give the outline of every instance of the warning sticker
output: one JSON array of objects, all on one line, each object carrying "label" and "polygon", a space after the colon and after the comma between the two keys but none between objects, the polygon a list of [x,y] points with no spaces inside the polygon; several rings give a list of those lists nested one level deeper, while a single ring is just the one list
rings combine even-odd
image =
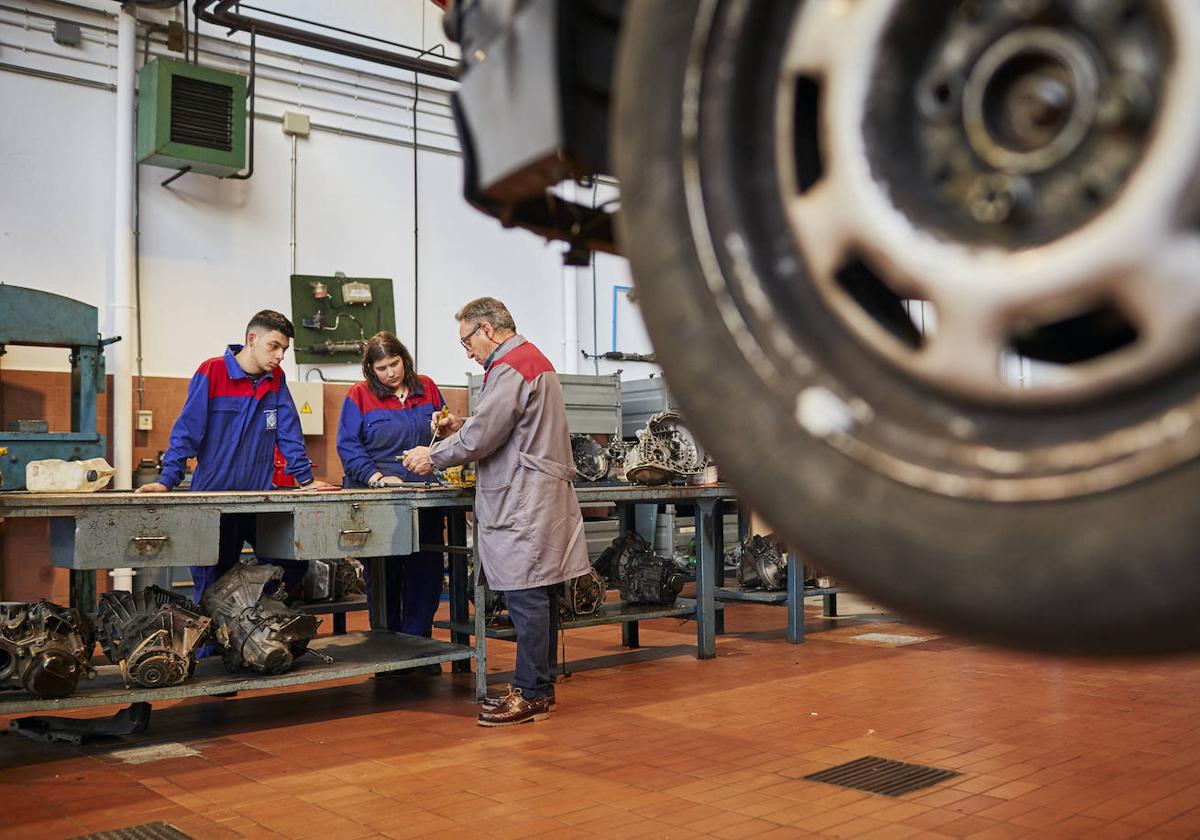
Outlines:
[{"label": "warning sticker", "polygon": [[299,411],[300,414],[312,414],[312,409],[310,403],[305,401]]}]

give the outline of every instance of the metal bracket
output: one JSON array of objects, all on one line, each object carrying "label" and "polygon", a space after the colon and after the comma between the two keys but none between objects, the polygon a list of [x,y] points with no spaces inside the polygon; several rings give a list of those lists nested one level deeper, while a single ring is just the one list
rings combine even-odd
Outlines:
[{"label": "metal bracket", "polygon": [[52,716],[33,716],[11,720],[9,727],[11,732],[46,743],[63,742],[79,745],[98,738],[117,737],[143,733],[148,729],[151,713],[151,704],[147,702],[136,702],[109,718],[95,719],[80,719]]}]

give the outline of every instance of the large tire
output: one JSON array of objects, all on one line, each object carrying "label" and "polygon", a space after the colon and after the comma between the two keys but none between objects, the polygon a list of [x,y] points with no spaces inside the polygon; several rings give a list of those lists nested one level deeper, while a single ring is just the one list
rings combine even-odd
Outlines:
[{"label": "large tire", "polygon": [[[1151,383],[1052,409],[965,400],[910,377],[870,351],[816,299],[796,245],[776,221],[782,212],[771,119],[752,103],[775,100],[775,71],[784,49],[782,37],[801,3],[633,0],[628,7],[619,51],[613,141],[622,197],[619,239],[630,261],[651,340],[685,416],[742,498],[816,562],[903,613],[981,637],[1027,648],[1100,654],[1171,651],[1197,647],[1200,631],[1195,615],[1200,599],[1200,462],[1186,456],[1100,490],[1086,489],[1006,501],[982,491],[955,494],[954,485],[921,486],[831,443],[847,421],[836,409],[847,406],[860,424],[895,416],[953,442],[952,424],[972,429],[971,446],[1004,449],[1069,447],[1117,433],[1200,391],[1194,358]],[[796,274],[787,308],[774,299],[775,317],[805,354],[805,363],[788,366],[773,358],[769,341],[754,330],[746,301],[730,291],[737,271],[777,276],[786,264]],[[823,429],[797,404],[803,394],[832,397],[832,429]],[[740,91],[728,87],[742,73]]]}]

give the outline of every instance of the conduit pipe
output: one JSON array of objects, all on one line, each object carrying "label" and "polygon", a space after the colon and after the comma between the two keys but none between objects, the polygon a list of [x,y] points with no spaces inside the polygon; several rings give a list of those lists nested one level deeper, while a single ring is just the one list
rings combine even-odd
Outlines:
[{"label": "conduit pipe", "polygon": [[113,384],[109,399],[113,414],[112,440],[115,472],[114,489],[130,489],[132,480],[132,343],[134,316],[134,242],[133,221],[134,113],[136,21],[131,11],[123,9],[118,16],[117,95],[115,126],[113,280],[109,309],[109,334],[121,336],[124,340],[108,346],[107,366],[113,377]]},{"label": "conduit pipe", "polygon": [[[132,337],[134,333],[134,254],[133,199],[135,155],[134,138],[134,100],[137,27],[132,10],[122,7],[118,17],[114,179],[113,281],[109,309],[109,334],[126,339],[107,346],[107,368],[112,374],[113,382],[109,396],[113,419],[111,434],[115,472],[114,489],[129,490],[132,486],[133,413],[132,386]],[[132,569],[117,569],[112,573],[114,585],[132,589]]]}]

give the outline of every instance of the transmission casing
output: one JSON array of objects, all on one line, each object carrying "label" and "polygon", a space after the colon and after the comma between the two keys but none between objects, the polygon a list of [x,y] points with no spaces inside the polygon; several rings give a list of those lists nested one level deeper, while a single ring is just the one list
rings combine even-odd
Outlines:
[{"label": "transmission casing", "polygon": [[224,666],[232,673],[247,669],[269,674],[279,674],[288,671],[296,658],[305,652],[311,639],[316,635],[321,619],[315,616],[302,614],[286,606],[283,601],[285,594],[282,588],[283,569],[279,566],[238,564],[203,593],[201,604],[213,619],[213,636],[222,649]]},{"label": "transmission casing", "polygon": [[74,691],[82,677],[92,678],[96,673],[90,662],[95,644],[95,628],[87,617],[74,608],[66,608],[43,600],[36,603],[21,603],[0,605],[0,688],[7,682],[16,682],[28,692],[39,697],[51,698],[68,696]]},{"label": "transmission casing", "polygon": [[156,586],[148,586],[140,592],[109,592],[101,595],[98,613],[98,632],[100,644],[111,663],[119,665],[126,687],[156,688],[180,684],[194,673],[197,649],[208,636],[212,620],[201,613],[199,607],[187,599]]}]

